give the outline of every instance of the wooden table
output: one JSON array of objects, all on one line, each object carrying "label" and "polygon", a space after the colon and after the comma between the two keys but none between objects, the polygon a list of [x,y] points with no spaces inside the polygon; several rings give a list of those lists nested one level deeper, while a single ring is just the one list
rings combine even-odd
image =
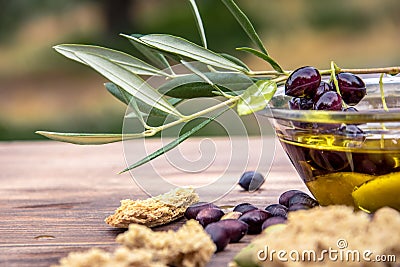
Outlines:
[{"label": "wooden table", "polygon": [[[104,218],[113,212],[119,205],[119,200],[128,198],[135,199],[147,197],[133,181],[128,173],[119,175],[118,172],[125,167],[125,163],[122,144],[118,143],[99,146],[80,146],[49,141],[47,142],[4,142],[0,144],[0,266],[33,266],[37,267],[57,264],[58,260],[72,251],[82,251],[92,247],[97,247],[112,251],[117,245],[113,239],[124,230],[112,228],[103,222]],[[279,144],[278,143],[272,167],[261,190],[254,193],[243,192],[237,185],[228,195],[217,201],[216,205],[233,205],[243,202],[251,202],[261,208],[276,202],[279,194],[288,189],[305,189]],[[225,266],[239,250],[252,240],[253,236],[246,236],[239,244],[229,244],[225,251],[214,255],[209,266]],[[175,181],[185,179],[171,166],[165,165],[164,169]],[[155,230],[176,229],[184,222],[184,218],[176,222]],[[181,144],[183,149],[192,149],[197,139],[190,139]],[[145,177],[150,164],[140,168],[139,175]],[[250,147],[258,147],[260,139],[250,139]],[[228,139],[213,138],[216,144],[226,144]],[[156,147],[160,145],[159,140],[151,140],[150,145]],[[213,176],[212,172],[204,171],[203,176]],[[225,153],[218,153],[217,158],[225,157]],[[140,140],[132,145],[143,146]],[[237,173],[238,179],[242,173]]]}]

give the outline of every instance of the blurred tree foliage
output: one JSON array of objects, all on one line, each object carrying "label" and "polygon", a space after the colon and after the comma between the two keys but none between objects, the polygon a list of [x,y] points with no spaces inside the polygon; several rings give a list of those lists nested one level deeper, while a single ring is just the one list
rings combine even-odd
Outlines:
[{"label": "blurred tree foliage", "polygon": [[400,9],[400,5],[398,0],[373,1],[357,0],[342,0],[330,1],[308,0],[308,4],[313,7],[308,9],[304,13],[304,20],[312,29],[323,31],[335,30],[340,29],[352,34],[357,33],[359,34],[369,30],[377,21],[381,21],[383,19],[390,19],[397,20],[393,22],[400,22],[400,16],[398,16]]},{"label": "blurred tree foliage", "polygon": [[[93,2],[101,7],[105,28],[100,41],[104,45],[108,43],[112,44],[116,48],[126,47],[129,43],[122,39],[127,45],[122,44],[122,42],[115,41],[118,34],[122,32],[127,33],[142,32],[140,33],[163,32],[181,36],[196,41],[200,41],[198,36],[189,4],[182,5],[182,0],[178,1],[165,0],[163,1],[153,1],[156,8],[149,13],[141,14],[140,6],[147,0],[70,0],[66,1],[44,0],[37,0],[33,1],[25,0],[0,0],[0,42],[6,42],[12,39],[12,35],[26,22],[40,16],[51,13],[54,14],[66,12],[70,9],[88,2]],[[246,44],[246,37],[236,26],[234,19],[221,3],[220,1],[210,0],[198,1],[202,13],[205,18],[205,25],[210,42],[211,49],[222,50],[226,47],[230,47],[231,52],[234,52],[234,46],[241,43],[242,45]],[[80,36],[76,36],[77,42],[85,38]],[[97,39],[92,41],[100,42]],[[222,38],[224,42],[219,42]]]},{"label": "blurred tree foliage", "polygon": [[34,1],[26,0],[0,0],[0,41],[6,42],[12,34],[14,32],[22,25],[28,20],[33,18],[50,12],[55,13],[61,13],[68,9],[77,5],[77,4],[90,0],[67,0],[69,1],[41,0]]}]

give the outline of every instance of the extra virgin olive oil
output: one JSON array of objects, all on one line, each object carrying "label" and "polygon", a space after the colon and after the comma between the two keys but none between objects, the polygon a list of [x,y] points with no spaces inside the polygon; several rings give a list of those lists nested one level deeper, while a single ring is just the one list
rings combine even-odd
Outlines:
[{"label": "extra virgin olive oil", "polygon": [[278,135],[283,147],[297,171],[312,193],[322,205],[341,204],[353,206],[371,212],[383,206],[390,206],[400,211],[400,140],[382,135],[372,135],[367,138],[363,135],[350,137],[345,135],[327,134],[312,134],[294,130],[290,135],[290,139],[285,136]]}]

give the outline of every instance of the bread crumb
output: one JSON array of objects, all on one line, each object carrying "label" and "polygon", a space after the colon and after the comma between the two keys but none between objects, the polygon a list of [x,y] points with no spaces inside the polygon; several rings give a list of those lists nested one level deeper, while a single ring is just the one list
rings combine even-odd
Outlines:
[{"label": "bread crumb", "polygon": [[139,249],[140,250],[130,250],[124,247],[118,247],[113,255],[103,250],[95,248],[89,250],[85,252],[71,252],[67,257],[60,259],[60,264],[53,267],[126,267],[168,267],[163,262],[153,261],[151,252]]},{"label": "bread crumb", "polygon": [[194,220],[190,220],[175,232],[171,230],[166,232],[155,232],[146,226],[135,224],[131,224],[128,231],[117,236],[116,241],[121,244],[113,253],[94,248],[84,252],[72,252],[66,257],[60,260],[60,264],[53,267],[165,267],[169,266],[184,267],[204,267],[210,260],[216,249],[215,245],[209,236],[198,222]]},{"label": "bread crumb", "polygon": [[70,252],[67,257],[62,258],[57,266],[58,267],[102,267],[107,266],[111,258],[110,254],[100,249],[94,248],[84,252]]},{"label": "bread crumb", "polygon": [[[385,207],[377,211],[372,218],[365,212],[354,212],[352,208],[345,206],[328,206],[326,207],[318,207],[308,210],[303,210],[289,213],[287,225],[284,227],[267,229],[253,241],[250,253],[246,252],[245,258],[235,258],[237,265],[241,266],[238,261],[245,262],[251,262],[258,266],[279,267],[292,266],[361,266],[397,266],[400,255],[400,213],[393,209]],[[321,256],[324,250],[329,251],[330,249],[344,252],[349,251],[360,251],[361,261],[353,260],[351,254],[348,261],[334,260],[330,259],[328,254]],[[368,262],[362,259],[362,253],[367,250],[372,251],[373,255],[395,255],[397,262]],[[269,252],[282,250],[286,252],[287,261],[279,260],[276,253],[272,261],[270,256],[262,261],[258,257],[258,252],[268,247]],[[302,253],[306,251],[312,251],[316,253],[317,258],[292,260],[288,257],[291,251]]]},{"label": "bread crumb", "polygon": [[133,224],[129,226],[129,231],[118,236],[116,240],[119,243],[131,249],[141,248],[152,252],[153,256],[156,260],[164,262],[174,266],[196,267],[205,266],[215,252],[216,248],[209,235],[205,233],[202,226],[196,220],[190,220],[175,232],[171,230],[164,232],[154,232],[150,229],[144,226]]},{"label": "bread crumb", "polygon": [[138,249],[132,250],[125,247],[118,247],[115,251],[112,259],[107,267],[117,266],[136,267],[167,267],[167,265],[162,262],[155,260],[151,251],[147,251],[143,249]]},{"label": "bread crumb", "polygon": [[153,227],[169,223],[183,216],[187,207],[199,201],[199,197],[193,188],[177,188],[164,194],[143,200],[129,200],[131,199],[122,200],[120,206],[113,215],[111,215],[105,219],[106,223],[112,226],[122,228],[128,228],[129,224],[133,223],[138,224],[145,225],[149,227]]}]

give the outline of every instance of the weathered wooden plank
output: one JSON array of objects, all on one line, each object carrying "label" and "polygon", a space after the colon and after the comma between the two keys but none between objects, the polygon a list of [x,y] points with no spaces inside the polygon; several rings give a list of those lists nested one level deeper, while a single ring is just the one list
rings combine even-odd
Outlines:
[{"label": "weathered wooden plank", "polygon": [[[145,198],[146,194],[140,190],[128,173],[120,175],[116,173],[126,166],[121,143],[101,146],[80,146],[51,142],[7,142],[0,145],[0,266],[49,266],[57,263],[59,259],[71,251],[82,251],[94,246],[110,250],[116,248],[115,237],[124,230],[111,228],[103,222],[104,218],[113,212],[119,205],[119,200],[127,198]],[[275,202],[280,193],[291,188],[305,189],[280,147],[278,145],[275,159],[263,189],[250,194],[237,187],[217,202],[218,205],[237,204],[243,202],[250,202],[262,207]],[[241,243],[229,245],[225,251],[214,255],[210,266],[225,266],[237,251],[252,239],[247,235]],[[184,177],[166,161],[159,161],[156,166],[162,169],[162,175],[177,183],[192,176],[188,173]],[[203,177],[212,179],[221,170],[225,168],[226,158],[230,154],[219,151],[213,165],[215,169],[203,172]],[[192,154],[198,153],[198,141],[189,140],[182,144],[185,153]],[[152,165],[144,165],[134,175],[147,176]],[[177,229],[185,220],[176,222],[155,230]],[[145,145],[152,149],[156,149],[162,144],[156,140],[152,140]],[[219,146],[226,147],[228,140],[217,138],[212,140]],[[249,143],[251,147],[259,147],[259,139],[250,139]],[[248,166],[249,169],[256,165],[252,162],[256,155],[251,155]],[[235,170],[234,166],[232,172],[239,177],[242,170]],[[239,165],[234,157],[232,166]],[[139,141],[136,146],[143,146]]]}]

